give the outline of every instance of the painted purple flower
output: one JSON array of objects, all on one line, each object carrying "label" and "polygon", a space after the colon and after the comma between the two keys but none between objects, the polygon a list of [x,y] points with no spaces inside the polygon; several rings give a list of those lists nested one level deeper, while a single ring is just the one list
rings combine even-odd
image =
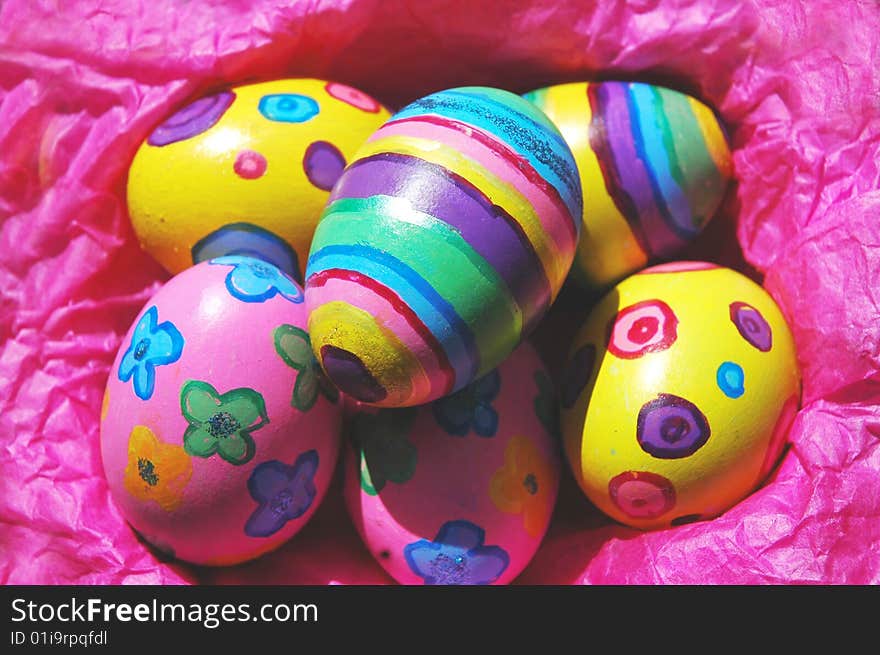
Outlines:
[{"label": "painted purple flower", "polygon": [[433,541],[419,540],[404,547],[404,556],[411,570],[423,579],[426,585],[478,585],[491,584],[505,571],[509,564],[509,554],[500,546],[484,546],[485,530],[467,520],[455,520],[444,523]]},{"label": "painted purple flower", "polygon": [[686,399],[670,394],[659,394],[657,398],[644,404],[637,418],[637,440],[644,451],[655,457],[662,459],[676,459],[692,455],[707,442],[711,433],[710,427],[706,418],[696,405]]},{"label": "painted purple flower", "polygon": [[314,450],[309,450],[298,457],[291,467],[277,460],[266,461],[255,467],[250,476],[247,484],[251,497],[258,502],[258,507],[246,522],[244,529],[245,534],[252,537],[268,537],[282,529],[287,522],[300,517],[311,507],[317,493],[314,480],[319,461],[318,453]]},{"label": "painted purple flower", "polygon": [[501,377],[496,369],[462,389],[433,403],[432,410],[436,420],[448,434],[463,437],[467,435],[472,428],[480,437],[493,437],[498,429],[498,415],[492,404],[500,389]]},{"label": "painted purple flower", "polygon": [[729,306],[730,317],[740,334],[745,340],[761,352],[769,352],[772,347],[772,331],[766,320],[757,309],[743,302],[734,302]]}]

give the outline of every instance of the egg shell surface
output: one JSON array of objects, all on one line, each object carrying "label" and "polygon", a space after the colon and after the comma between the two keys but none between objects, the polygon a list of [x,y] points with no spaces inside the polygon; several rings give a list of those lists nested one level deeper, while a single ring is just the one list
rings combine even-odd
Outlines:
[{"label": "egg shell surface", "polygon": [[673,256],[700,233],[719,207],[732,176],[732,161],[723,126],[709,107],[693,97],[665,87],[637,82],[610,81],[593,83],[582,82],[557,85],[533,91],[524,95],[552,119],[567,141],[576,159],[584,194],[582,235],[571,275],[588,288],[604,288],[656,260]]},{"label": "egg shell surface", "polygon": [[315,362],[308,340],[302,290],[292,279],[270,264],[243,256],[229,256],[198,264],[170,279],[147,303],[123,341],[109,375],[101,418],[101,450],[106,478],[114,501],[133,528],[152,544],[178,558],[195,564],[224,565],[251,559],[282,544],[306,524],[324,497],[337,461],[341,428],[341,402]]},{"label": "egg shell surface", "polygon": [[533,328],[556,296],[570,268],[578,240],[582,202],[579,178],[573,156],[555,126],[532,104],[509,92],[483,87],[464,87],[431,94],[406,106],[369,138],[336,184],[316,230],[307,269],[306,296],[313,347],[326,373],[343,392],[365,403],[387,407],[419,405],[445,396],[495,368]]},{"label": "egg shell surface", "polygon": [[142,248],[174,274],[197,262],[228,254],[257,254],[301,281],[313,232],[333,185],[358,147],[390,116],[387,110],[367,94],[343,84],[305,78],[288,79],[238,86],[201,97],[175,112],[154,130],[139,148],[130,167],[127,192],[130,217]]},{"label": "egg shell surface", "polygon": [[747,496],[768,476],[781,454],[800,401],[800,378],[792,335],[778,306],[762,287],[736,271],[701,262],[677,262],[650,268],[624,280],[601,300],[575,338],[561,384],[562,423],[567,460],[584,493],[598,508],[621,523],[644,529],[667,527],[717,516]]},{"label": "egg shell surface", "polygon": [[557,496],[561,461],[558,434],[558,408],[548,374],[532,346],[525,342],[497,369],[453,395],[422,407],[385,409],[366,407],[350,425],[345,470],[344,491],[348,510],[368,550],[393,578],[403,584],[507,584],[529,563],[546,533]]}]

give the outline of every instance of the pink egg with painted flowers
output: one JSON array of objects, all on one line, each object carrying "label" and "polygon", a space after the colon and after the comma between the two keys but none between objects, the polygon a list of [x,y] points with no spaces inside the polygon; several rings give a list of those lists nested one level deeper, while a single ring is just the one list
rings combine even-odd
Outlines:
[{"label": "pink egg with painted flowers", "polygon": [[337,460],[341,422],[341,403],[337,392],[329,385],[311,353],[301,287],[272,264],[244,256],[230,255],[203,262],[176,275],[149,300],[125,337],[109,375],[102,412],[101,449],[106,478],[115,503],[131,526],[153,545],[184,561],[206,565],[228,565],[252,559],[283,544],[306,524],[325,495]]},{"label": "pink egg with painted flowers", "polygon": [[549,376],[533,347],[524,342],[496,369],[453,394],[425,406],[379,409],[363,406],[349,426],[349,446],[346,451],[345,497],[348,510],[368,550],[390,575],[402,584],[507,584],[528,565],[546,533],[558,492],[560,465],[557,406]]}]

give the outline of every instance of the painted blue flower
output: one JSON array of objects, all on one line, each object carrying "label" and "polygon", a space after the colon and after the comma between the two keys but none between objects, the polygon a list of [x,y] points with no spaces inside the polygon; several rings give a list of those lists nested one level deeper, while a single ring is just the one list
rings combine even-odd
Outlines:
[{"label": "painted blue flower", "polygon": [[151,306],[142,316],[135,327],[130,345],[122,357],[118,370],[119,381],[126,382],[133,378],[133,385],[136,395],[143,400],[147,400],[152,396],[155,385],[156,366],[173,363],[180,358],[184,344],[184,338],[176,327],[169,320],[158,325],[158,311],[156,306]]},{"label": "painted blue flower", "polygon": [[319,459],[317,451],[313,449],[301,454],[291,467],[277,460],[266,461],[255,467],[248,480],[247,484],[250,495],[259,505],[246,522],[244,529],[245,534],[252,537],[268,537],[280,530],[288,521],[301,517],[311,506],[317,493],[314,478],[318,467]]},{"label": "painted blue flower", "polygon": [[404,549],[404,556],[411,570],[417,575],[423,578],[426,585],[479,585],[492,583],[505,571],[509,564],[509,554],[499,546],[484,546],[485,533],[482,528],[466,520],[455,520],[444,523],[433,541],[421,540],[407,545]]},{"label": "painted blue flower", "polygon": [[225,265],[230,265],[234,267],[226,277],[226,287],[232,296],[245,302],[264,302],[277,294],[294,303],[303,303],[303,294],[298,285],[287,275],[274,265],[257,258],[241,255],[227,255],[210,260],[210,264]]},{"label": "painted blue flower", "polygon": [[432,408],[436,421],[451,435],[465,437],[472,428],[476,434],[482,437],[491,437],[495,435],[498,425],[498,415],[491,403],[499,392],[501,383],[500,375],[496,369],[462,389],[433,403]]}]

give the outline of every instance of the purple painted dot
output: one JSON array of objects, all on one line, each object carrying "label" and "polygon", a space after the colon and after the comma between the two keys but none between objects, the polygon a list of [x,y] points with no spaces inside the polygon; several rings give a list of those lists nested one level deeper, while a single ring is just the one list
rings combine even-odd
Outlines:
[{"label": "purple painted dot", "polygon": [[316,141],[308,146],[303,159],[303,167],[307,177],[312,184],[318,188],[327,191],[331,189],[342,173],[346,163],[344,156],[333,144],[325,141]]},{"label": "purple painted dot", "polygon": [[567,409],[573,407],[579,396],[587,384],[592,374],[595,363],[596,349],[594,345],[588,343],[580,347],[575,353],[564,370],[562,382],[562,406]]},{"label": "purple painted dot", "polygon": [[657,398],[645,404],[641,409],[637,421],[637,440],[644,451],[655,457],[662,459],[677,459],[692,455],[707,442],[711,433],[707,419],[695,405],[686,399],[670,394],[659,394]]},{"label": "purple painted dot", "polygon": [[730,306],[730,317],[742,337],[749,343],[760,351],[767,352],[772,349],[772,332],[768,323],[757,309],[743,302],[733,302]]},{"label": "purple painted dot", "polygon": [[324,345],[321,349],[321,357],[323,366],[330,380],[343,392],[358,400],[369,403],[381,402],[387,395],[387,391],[374,377],[359,358],[350,352],[331,345]]},{"label": "purple painted dot", "polygon": [[235,94],[229,90],[201,98],[182,108],[157,127],[147,139],[149,145],[162,146],[194,137],[206,131],[217,123],[235,99]]}]

